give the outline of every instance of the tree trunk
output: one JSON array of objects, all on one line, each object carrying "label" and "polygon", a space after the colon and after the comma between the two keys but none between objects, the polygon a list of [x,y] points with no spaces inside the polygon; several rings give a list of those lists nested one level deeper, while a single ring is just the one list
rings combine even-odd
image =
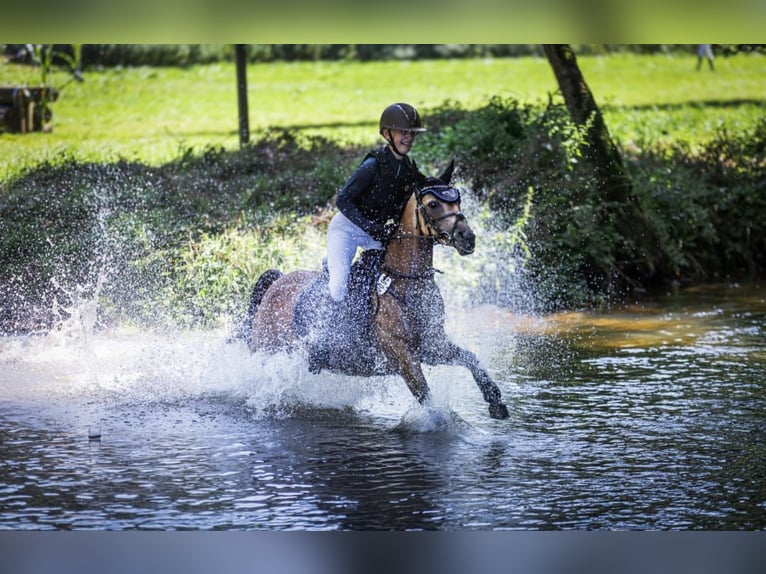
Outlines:
[{"label": "tree trunk", "polygon": [[632,183],[625,169],[619,150],[612,140],[602,115],[580,70],[574,53],[569,45],[543,45],[544,51],[552,68],[573,121],[580,126],[587,126],[584,154],[593,167],[601,196],[605,204],[605,225],[611,223],[622,238],[621,244],[613,246],[614,266],[624,281],[635,286],[653,274],[656,243],[652,229],[634,193]]},{"label": "tree trunk", "polygon": [[591,122],[586,133],[587,148],[585,152],[595,171],[605,200],[618,202],[633,201],[631,181],[625,171],[619,151],[612,140],[602,115],[588,86],[578,66],[575,55],[569,45],[542,45],[555,75],[567,107],[575,123],[582,126]]}]

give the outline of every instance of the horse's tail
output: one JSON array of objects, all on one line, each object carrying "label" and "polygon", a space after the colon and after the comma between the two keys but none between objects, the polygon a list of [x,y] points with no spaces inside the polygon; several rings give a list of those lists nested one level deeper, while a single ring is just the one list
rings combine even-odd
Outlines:
[{"label": "horse's tail", "polygon": [[230,339],[237,340],[243,340],[249,345],[251,341],[252,329],[252,323],[256,313],[265,293],[276,280],[283,276],[282,272],[276,269],[270,269],[263,273],[256,282],[251,293],[247,312]]}]

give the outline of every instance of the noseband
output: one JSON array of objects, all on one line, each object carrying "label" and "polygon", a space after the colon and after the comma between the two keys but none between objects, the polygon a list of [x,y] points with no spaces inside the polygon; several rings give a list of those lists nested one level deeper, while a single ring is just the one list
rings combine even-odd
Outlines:
[{"label": "noseband", "polygon": [[[448,246],[453,244],[456,230],[459,223],[467,219],[460,209],[456,212],[448,213],[440,217],[434,218],[430,216],[426,207],[422,202],[424,197],[429,194],[433,194],[438,199],[443,202],[450,204],[456,203],[460,204],[460,194],[457,188],[447,185],[432,185],[420,189],[417,193],[417,214],[419,219],[421,218],[430,233],[426,237],[431,237],[434,241]],[[455,220],[449,233],[438,228],[438,223],[453,216]]]}]

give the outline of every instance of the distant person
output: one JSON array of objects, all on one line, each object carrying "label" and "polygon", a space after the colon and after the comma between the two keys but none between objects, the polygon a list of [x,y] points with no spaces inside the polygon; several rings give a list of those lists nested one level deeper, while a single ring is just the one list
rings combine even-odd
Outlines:
[{"label": "distant person", "polygon": [[714,72],[714,56],[712,46],[711,44],[701,44],[697,46],[697,61],[696,70],[700,70],[702,65],[703,59],[707,59],[710,70]]}]

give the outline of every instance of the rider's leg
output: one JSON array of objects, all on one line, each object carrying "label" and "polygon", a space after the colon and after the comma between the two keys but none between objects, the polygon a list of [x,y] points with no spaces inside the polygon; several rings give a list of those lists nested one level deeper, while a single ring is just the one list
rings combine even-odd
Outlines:
[{"label": "rider's leg", "polygon": [[327,264],[329,275],[329,291],[332,299],[337,302],[342,301],[346,295],[351,267],[354,257],[358,248],[367,249],[382,249],[382,244],[371,237],[348,219],[342,213],[338,213],[333,218],[328,228],[327,239]]},{"label": "rider's leg", "polygon": [[358,244],[355,238],[355,227],[344,215],[339,213],[332,220],[328,228],[327,239],[327,264],[329,275],[329,290],[331,298],[337,302],[343,301],[347,290],[347,284],[352,262],[357,250]]},{"label": "rider's leg", "polygon": [[358,248],[369,249],[381,249],[383,244],[373,239],[339,212],[333,217],[328,228],[327,239],[327,266],[329,278],[328,289],[320,294],[321,301],[317,301],[318,312],[314,325],[315,331],[308,341],[309,367],[310,372],[317,373],[323,368],[330,366],[333,350],[338,344],[338,333],[333,328],[342,325],[341,315],[348,312],[346,298],[352,263]]}]

